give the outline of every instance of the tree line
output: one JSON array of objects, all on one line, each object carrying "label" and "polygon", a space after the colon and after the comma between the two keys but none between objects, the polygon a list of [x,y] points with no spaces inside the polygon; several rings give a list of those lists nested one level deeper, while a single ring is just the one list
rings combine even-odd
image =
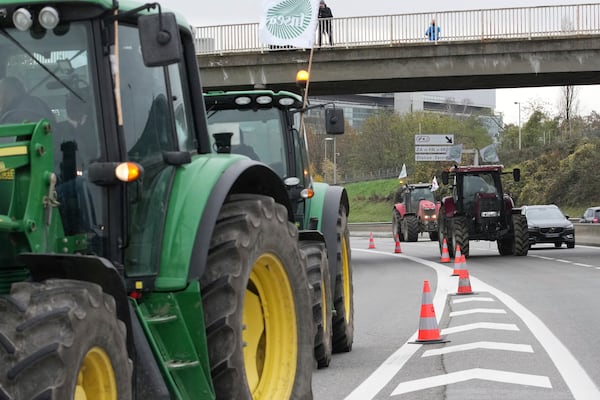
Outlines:
[{"label": "tree line", "polygon": [[[462,144],[464,149],[481,149],[495,142],[499,163],[510,169],[516,167],[521,168],[521,181],[517,183],[506,180],[506,188],[515,198],[518,204],[542,204],[553,203],[561,207],[580,208],[600,204],[600,175],[595,173],[600,145],[600,115],[595,111],[586,116],[578,116],[575,109],[576,97],[570,97],[568,111],[553,116],[541,106],[532,105],[529,117],[521,126],[521,151],[518,146],[519,126],[512,124],[501,126],[497,137],[492,137],[486,128],[493,115],[455,115],[427,112],[418,112],[400,115],[390,110],[381,110],[367,118],[359,131],[347,126],[345,134],[336,137],[335,148],[336,154],[335,161],[336,183],[342,183],[356,176],[369,176],[374,171],[396,171],[405,163],[409,182],[430,182],[435,175],[439,182],[442,168],[450,166],[454,162],[415,162],[414,139],[415,134],[453,134],[457,144]],[[310,151],[312,173],[317,181],[333,182],[333,141],[325,141],[326,135],[318,133],[318,128],[309,125],[307,137]],[[461,165],[473,164],[473,155],[463,153]]]}]

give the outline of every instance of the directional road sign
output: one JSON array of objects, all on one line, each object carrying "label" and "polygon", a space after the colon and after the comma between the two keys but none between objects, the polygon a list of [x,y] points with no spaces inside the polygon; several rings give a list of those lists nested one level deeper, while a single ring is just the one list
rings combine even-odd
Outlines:
[{"label": "directional road sign", "polygon": [[440,154],[446,154],[448,150],[448,146],[422,146],[416,145],[415,148],[415,153],[419,153],[421,154],[425,153]]},{"label": "directional road sign", "polygon": [[415,145],[425,146],[432,145],[455,145],[454,138],[454,134],[416,134],[415,137]]},{"label": "directional road sign", "polygon": [[447,161],[448,159],[446,153],[440,154],[433,154],[429,153],[423,154],[416,153],[415,156],[415,161]]}]

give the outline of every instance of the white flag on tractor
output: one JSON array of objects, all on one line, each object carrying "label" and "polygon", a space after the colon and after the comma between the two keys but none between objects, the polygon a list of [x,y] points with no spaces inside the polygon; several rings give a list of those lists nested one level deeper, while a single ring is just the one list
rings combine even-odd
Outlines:
[{"label": "white flag on tractor", "polygon": [[259,42],[265,44],[279,46],[292,46],[300,48],[312,48],[314,44],[318,19],[319,0],[263,0],[263,4],[261,16],[259,24]]},{"label": "white flag on tractor", "polygon": [[434,175],[431,186],[431,190],[432,192],[438,190],[439,188],[439,186],[436,178]]},{"label": "white flag on tractor", "polygon": [[401,171],[398,177],[398,179],[402,179],[407,177],[407,173],[406,166],[407,165],[403,164]]}]

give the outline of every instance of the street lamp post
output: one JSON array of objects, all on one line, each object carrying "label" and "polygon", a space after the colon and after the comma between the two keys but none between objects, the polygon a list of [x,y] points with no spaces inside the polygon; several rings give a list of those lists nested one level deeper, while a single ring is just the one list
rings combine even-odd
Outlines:
[{"label": "street lamp post", "polygon": [[519,102],[514,102],[514,104],[518,105],[518,149],[521,150],[521,142],[522,138],[521,125],[521,103]]}]

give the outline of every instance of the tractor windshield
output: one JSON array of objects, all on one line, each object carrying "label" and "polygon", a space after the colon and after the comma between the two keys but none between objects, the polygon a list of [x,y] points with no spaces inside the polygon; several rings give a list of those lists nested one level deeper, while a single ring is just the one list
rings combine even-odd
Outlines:
[{"label": "tractor windshield", "polygon": [[411,200],[413,209],[417,209],[418,205],[421,200],[427,200],[435,203],[435,199],[434,194],[429,187],[424,187],[422,188],[414,188],[411,193]]},{"label": "tractor windshield", "polygon": [[[95,191],[102,190],[88,185],[84,188],[79,178],[85,177],[87,165],[100,157],[99,122],[97,115],[97,96],[94,84],[95,52],[91,50],[91,24],[87,22],[73,22],[60,25],[52,30],[41,30],[21,31],[14,28],[0,28],[0,125],[17,124],[25,122],[36,122],[44,119],[50,122],[53,141],[54,172],[57,178],[57,197],[65,235],[84,234],[89,238],[90,251],[101,253],[103,244],[101,238],[105,221],[104,208],[99,203],[101,197]],[[7,128],[5,137],[0,138],[0,144],[15,140]],[[5,213],[6,204],[0,204]],[[8,200],[5,195],[0,203]]]},{"label": "tractor windshield", "polygon": [[474,203],[477,196],[481,197],[482,196],[489,197],[490,195],[496,198],[502,198],[501,193],[497,190],[500,186],[500,182],[496,182],[497,178],[499,181],[499,175],[490,173],[481,172],[474,174],[467,174],[463,176],[462,195],[464,202],[465,211],[472,212]]},{"label": "tractor windshield", "polygon": [[231,153],[244,155],[268,165],[281,177],[290,176],[286,170],[286,161],[284,147],[284,127],[282,123],[281,112],[278,108],[270,108],[266,109],[242,109],[212,110],[208,115],[208,128],[212,143],[212,147],[214,150],[214,134],[226,132],[234,133],[231,139]]}]

